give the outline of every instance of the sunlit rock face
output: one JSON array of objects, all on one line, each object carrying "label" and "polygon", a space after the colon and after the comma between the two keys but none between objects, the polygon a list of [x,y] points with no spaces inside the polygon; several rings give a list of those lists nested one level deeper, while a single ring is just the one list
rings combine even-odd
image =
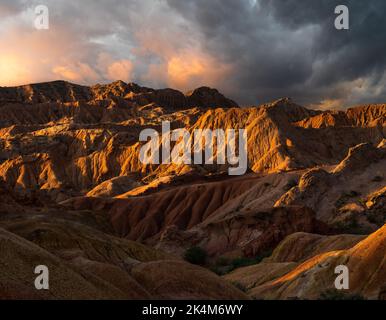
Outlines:
[{"label": "sunlit rock face", "polygon": [[[384,262],[385,186],[386,151],[385,144],[386,105],[365,105],[343,111],[323,111],[307,109],[286,98],[262,105],[242,108],[213,88],[201,87],[185,94],[173,89],[154,89],[120,81],[88,87],[60,81],[0,89],[0,210],[1,264],[0,298],[112,298],[135,299],[158,298],[217,299],[271,298],[280,299],[317,299],[333,285],[333,265],[349,260],[348,267],[354,269],[351,293],[370,298],[384,298],[382,286],[386,279]],[[143,164],[139,158],[141,131],[150,127],[161,133],[163,121],[170,121],[171,129],[184,128],[190,133],[199,129],[245,129],[247,133],[247,169],[244,175],[233,177],[228,176],[228,164]],[[34,276],[26,273],[31,264],[42,258],[57,276],[52,284],[53,294],[49,296],[26,287],[24,280]],[[182,260],[190,247],[199,247],[206,252],[206,261],[199,267]],[[233,260],[246,259],[254,265],[234,270]],[[221,278],[209,270],[227,274]],[[65,289],[66,280],[71,284],[71,290]],[[173,284],[162,290],[164,282]]]}]

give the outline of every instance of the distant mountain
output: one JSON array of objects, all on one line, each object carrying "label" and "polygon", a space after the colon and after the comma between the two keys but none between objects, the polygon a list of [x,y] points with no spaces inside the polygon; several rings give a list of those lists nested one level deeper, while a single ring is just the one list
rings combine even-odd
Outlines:
[{"label": "distant mountain", "polygon": [[215,107],[220,106],[225,108],[230,107],[238,107],[237,103],[225,97],[215,89],[207,87],[200,87],[186,94],[174,89],[154,89],[140,86],[134,83],[126,83],[122,81],[116,81],[112,83],[104,85],[99,84],[91,87],[83,86],[64,81],[52,81],[54,82],[40,83],[27,85],[16,87],[0,87],[0,105],[12,103],[55,103],[78,102],[86,102],[106,100],[115,100],[123,99],[128,102],[134,103],[139,106],[143,106],[151,103],[155,103],[162,107],[169,109],[180,109],[190,107]]}]

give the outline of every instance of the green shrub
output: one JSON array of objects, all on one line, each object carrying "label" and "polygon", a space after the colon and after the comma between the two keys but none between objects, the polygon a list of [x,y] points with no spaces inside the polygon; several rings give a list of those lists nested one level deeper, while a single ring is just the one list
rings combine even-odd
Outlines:
[{"label": "green shrub", "polygon": [[255,259],[251,258],[248,258],[243,257],[239,258],[235,258],[231,263],[232,267],[232,269],[241,268],[239,267],[249,266],[255,264],[257,264],[256,263]]},{"label": "green shrub", "polygon": [[265,258],[272,254],[272,250],[267,250],[258,255],[254,257],[241,257],[230,260],[230,258],[220,257],[216,260],[215,264],[210,267],[211,271],[219,275],[224,275],[229,273],[238,268],[248,266],[255,265],[261,262]]},{"label": "green shrub", "polygon": [[233,270],[242,267],[253,265],[260,263],[263,259],[271,255],[272,253],[272,251],[265,251],[255,257],[251,258],[243,257],[234,259],[231,263],[232,269]]},{"label": "green shrub", "polygon": [[184,255],[184,259],[189,262],[193,264],[199,265],[203,265],[206,263],[207,255],[206,251],[199,247],[195,246],[186,250],[185,254]]}]

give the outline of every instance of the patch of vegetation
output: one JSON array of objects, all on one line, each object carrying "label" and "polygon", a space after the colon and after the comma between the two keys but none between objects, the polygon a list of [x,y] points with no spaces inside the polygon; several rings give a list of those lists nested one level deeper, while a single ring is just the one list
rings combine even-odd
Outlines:
[{"label": "patch of vegetation", "polygon": [[232,269],[233,270],[242,267],[253,265],[258,263],[262,261],[259,259],[243,257],[242,257],[234,259],[231,263]]},{"label": "patch of vegetation", "polygon": [[259,264],[264,258],[269,257],[272,253],[272,251],[265,251],[255,257],[251,258],[243,257],[232,260],[231,264],[232,270],[242,267],[244,267]]},{"label": "patch of vegetation", "polygon": [[358,294],[356,294],[346,293],[340,290],[334,289],[329,289],[323,292],[322,292],[319,298],[321,300],[365,300],[367,299]]},{"label": "patch of vegetation", "polygon": [[290,179],[292,180],[289,180],[287,184],[285,185],[283,189],[284,191],[288,191],[294,187],[298,185],[298,181],[294,179]]},{"label": "patch of vegetation", "polygon": [[184,255],[184,259],[189,262],[193,264],[200,265],[205,265],[207,257],[207,253],[204,249],[200,247],[195,246],[186,250],[186,251]]},{"label": "patch of vegetation", "polygon": [[229,265],[229,259],[224,257],[219,257],[216,261],[216,265],[221,266],[225,266]]},{"label": "patch of vegetation", "polygon": [[238,268],[243,267],[259,264],[264,258],[269,257],[272,253],[271,249],[267,251],[265,251],[258,255],[254,257],[249,258],[247,257],[241,257],[230,260],[226,258],[222,257],[218,258],[218,259],[214,265],[210,268],[212,272],[213,272],[219,275],[224,275]]}]

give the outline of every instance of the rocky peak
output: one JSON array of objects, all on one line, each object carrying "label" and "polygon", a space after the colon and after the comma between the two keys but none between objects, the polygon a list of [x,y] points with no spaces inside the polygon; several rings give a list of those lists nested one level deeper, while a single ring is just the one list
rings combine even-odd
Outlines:
[{"label": "rocky peak", "polygon": [[211,88],[203,86],[196,89],[185,94],[188,100],[190,105],[195,106],[199,106],[204,105],[208,107],[222,107],[227,108],[234,107],[238,107],[237,103],[225,97],[216,89]]},{"label": "rocky peak", "polygon": [[309,117],[320,113],[320,111],[312,110],[308,109],[297,104],[293,102],[291,98],[285,97],[264,105],[263,106],[271,116],[279,121],[290,122],[297,122]]}]

